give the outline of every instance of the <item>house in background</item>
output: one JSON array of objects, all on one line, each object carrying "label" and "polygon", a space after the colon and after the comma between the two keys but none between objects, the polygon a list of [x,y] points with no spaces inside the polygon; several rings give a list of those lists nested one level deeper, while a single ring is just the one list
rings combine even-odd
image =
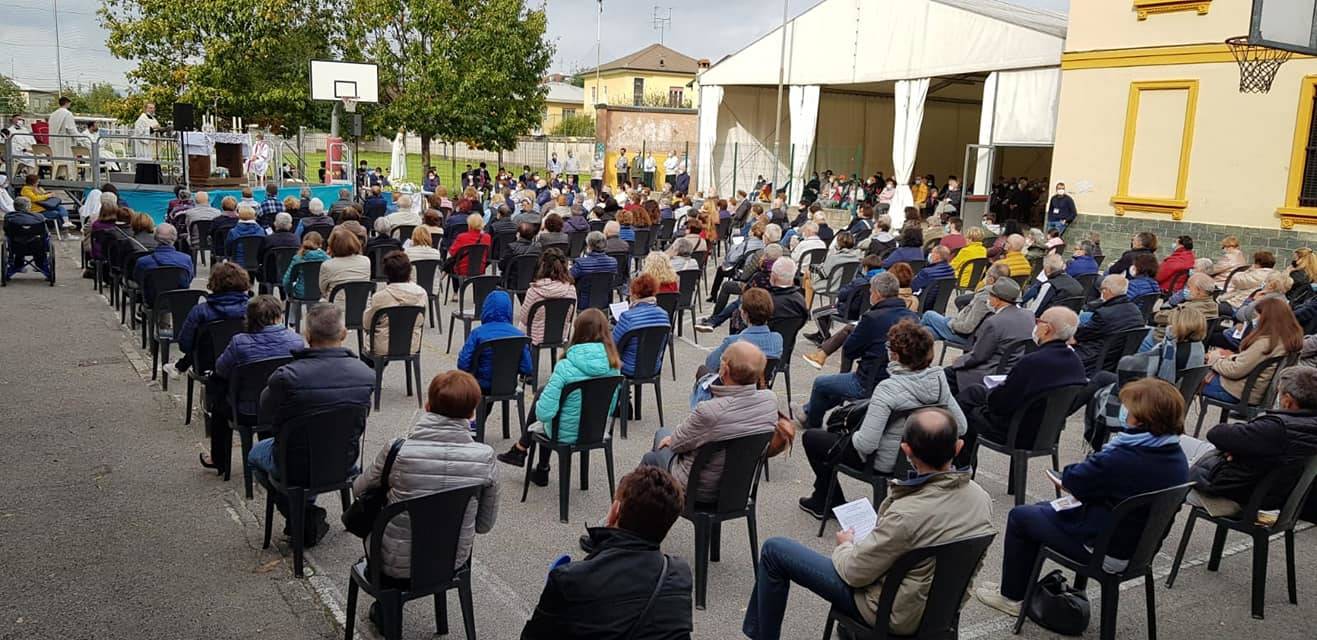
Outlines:
[{"label": "house in background", "polygon": [[548,134],[564,119],[583,114],[583,102],[585,93],[583,89],[565,82],[553,80],[543,83],[547,89],[544,114],[540,128],[540,133]]},{"label": "house in background", "polygon": [[18,89],[21,102],[16,108],[12,110],[43,114],[53,111],[56,107],[58,93],[53,89],[41,89],[17,80],[12,80]]},{"label": "house in background", "polygon": [[683,108],[688,109],[697,108],[698,92],[694,82],[697,72],[708,67],[708,60],[697,60],[660,44],[653,44],[640,50],[601,65],[598,70],[598,79],[594,68],[581,71],[584,82],[584,99],[582,103],[586,115],[594,115],[594,104]]}]

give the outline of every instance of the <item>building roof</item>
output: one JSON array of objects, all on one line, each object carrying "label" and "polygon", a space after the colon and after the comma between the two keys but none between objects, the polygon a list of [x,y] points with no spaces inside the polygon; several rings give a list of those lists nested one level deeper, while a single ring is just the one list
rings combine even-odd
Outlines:
[{"label": "building roof", "polygon": [[547,87],[546,102],[559,103],[574,103],[578,104],[583,103],[585,94],[583,88],[562,82],[546,82],[543,86]]},{"label": "building roof", "polygon": [[36,87],[15,79],[11,78],[9,79],[15,84],[19,91],[41,93],[55,93],[55,89],[51,88],[49,89]]},{"label": "building roof", "polygon": [[[609,62],[603,63],[599,68],[600,73],[618,70],[647,71],[695,75],[699,69],[697,60],[660,44],[655,43],[635,52]],[[594,72],[594,68],[581,72],[587,75]]]}]

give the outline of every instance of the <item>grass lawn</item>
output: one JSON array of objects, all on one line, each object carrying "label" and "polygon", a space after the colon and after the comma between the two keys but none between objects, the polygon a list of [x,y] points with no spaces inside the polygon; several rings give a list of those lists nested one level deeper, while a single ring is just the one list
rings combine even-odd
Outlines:
[{"label": "grass lawn", "polygon": [[[465,168],[467,161],[459,159],[455,162],[451,159],[443,158],[437,155],[432,155],[432,159],[441,184],[448,186],[451,190],[454,185],[460,185],[459,175]],[[407,177],[402,181],[420,185],[424,177],[422,170],[421,154],[410,154],[406,156]],[[392,166],[391,154],[386,152],[372,152],[362,151],[357,156],[357,161],[364,160],[372,167],[378,166],[387,170]],[[537,169],[542,175],[548,172],[545,168]],[[491,177],[497,167],[492,167],[491,171]]]}]

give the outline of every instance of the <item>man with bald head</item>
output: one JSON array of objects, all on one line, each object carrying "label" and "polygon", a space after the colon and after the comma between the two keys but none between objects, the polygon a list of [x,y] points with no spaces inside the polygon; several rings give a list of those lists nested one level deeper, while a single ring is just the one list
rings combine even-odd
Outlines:
[{"label": "man with bald head", "polygon": [[[1006,440],[1009,422],[1014,411],[1028,401],[1060,387],[1086,384],[1087,378],[1081,358],[1066,344],[1075,334],[1079,324],[1077,313],[1067,308],[1053,305],[1038,317],[1033,333],[1038,349],[1020,358],[1000,385],[990,390],[981,383],[962,388],[956,399],[966,416],[969,427],[965,437],[966,446],[957,460],[958,466],[967,465],[977,437],[985,435],[997,443]],[[1017,443],[1006,443],[1013,447],[1031,444],[1041,421],[1043,406],[1039,406],[1021,420]]]},{"label": "man with bald head", "polygon": [[[766,364],[766,358],[759,348],[748,342],[734,342],[724,350],[719,365],[719,384],[710,385],[711,399],[698,403],[683,422],[674,429],[660,429],[655,434],[653,450],[644,456],[642,464],[664,468],[670,472],[678,484],[685,488],[689,482],[689,475],[697,450],[705,444],[774,431],[777,419],[777,398],[773,391],[757,388]],[[723,469],[723,454],[717,454],[705,467],[702,475],[691,490],[697,491],[697,501],[712,502],[717,500],[719,480]]]}]

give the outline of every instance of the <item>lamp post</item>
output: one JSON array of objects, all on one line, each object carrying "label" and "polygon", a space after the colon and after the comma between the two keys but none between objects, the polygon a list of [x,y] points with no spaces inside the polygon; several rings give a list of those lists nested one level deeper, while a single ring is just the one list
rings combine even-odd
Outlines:
[{"label": "lamp post", "polygon": [[788,14],[788,0],[783,0],[783,17],[781,29],[782,33],[780,46],[779,75],[777,86],[776,111],[774,126],[773,159],[774,163],[773,170],[773,183],[774,195],[780,187],[778,180],[778,172],[780,153],[780,125],[782,105],[782,96],[784,80],[786,48],[786,33]]}]

